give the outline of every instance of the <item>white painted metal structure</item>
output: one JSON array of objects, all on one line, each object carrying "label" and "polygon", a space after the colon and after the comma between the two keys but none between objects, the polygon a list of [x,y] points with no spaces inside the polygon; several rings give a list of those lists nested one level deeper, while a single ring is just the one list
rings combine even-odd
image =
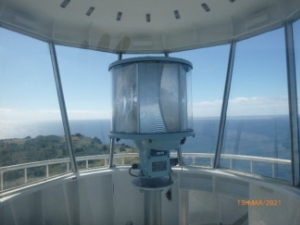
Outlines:
[{"label": "white painted metal structure", "polygon": [[[61,0],[46,1],[36,0],[0,0],[0,26],[44,41],[49,43],[61,113],[63,120],[70,158],[22,165],[16,165],[10,168],[0,168],[2,182],[4,172],[16,169],[24,169],[24,179],[26,184],[26,170],[32,166],[48,166],[52,163],[66,163],[70,161],[72,172],[61,177],[46,179],[36,183],[5,191],[1,181],[0,206],[0,224],[139,224],[143,224],[144,196],[130,184],[132,179],[128,174],[128,167],[113,167],[113,150],[108,163],[110,167],[78,173],[76,161],[85,161],[88,169],[88,160],[96,157],[75,158],[70,136],[70,132],[55,49],[56,44],[116,53],[166,53],[192,49],[226,43],[231,44],[218,138],[218,144],[213,163],[211,155],[204,155],[209,158],[213,169],[185,166],[174,168],[174,178],[180,178],[171,189],[172,196],[171,200],[165,197],[165,192],[161,193],[162,224],[262,224],[300,224],[300,193],[299,134],[294,46],[292,22],[300,17],[300,0],[187,0],[183,1],[161,0],[101,0],[97,1]],[[220,158],[247,160],[252,171],[254,161],[266,161],[272,164],[290,164],[290,160],[286,160],[221,154],[221,149],[235,53],[235,45],[237,41],[284,26],[286,38],[286,51],[289,92],[289,103],[292,179],[292,185],[284,182],[250,174],[234,174],[218,168]],[[188,156],[194,158],[203,156],[197,154]]]},{"label": "white painted metal structure", "polygon": [[[149,53],[160,52],[172,52],[231,42],[233,40],[240,40],[281,26],[287,21],[296,18],[300,11],[300,2],[296,0],[189,0],[153,0],[149,1],[143,0],[89,0],[85,1],[75,0],[55,0],[51,1],[29,0],[0,0],[0,21],[2,26],[47,41],[53,41],[58,44],[111,52],[136,53],[145,52]],[[62,3],[65,3],[65,7],[61,7]]]},{"label": "white painted metal structure", "polygon": [[[172,199],[168,200],[166,196],[166,191],[161,191],[162,224],[170,225],[177,224],[241,224],[288,224],[297,225],[299,221],[300,200],[299,193],[295,189],[271,180],[261,180],[253,178],[229,174],[225,172],[185,167],[181,172],[180,168],[174,170],[174,175],[181,177],[180,181],[175,183],[171,189]],[[117,224],[144,224],[143,207],[145,199],[140,191],[132,186],[131,182],[133,178],[128,175],[127,168],[116,168],[85,173],[78,178],[70,176],[29,188],[1,198],[0,207],[0,214],[1,224],[7,225],[14,224],[104,224],[110,225]],[[261,203],[252,201],[262,199]]]}]

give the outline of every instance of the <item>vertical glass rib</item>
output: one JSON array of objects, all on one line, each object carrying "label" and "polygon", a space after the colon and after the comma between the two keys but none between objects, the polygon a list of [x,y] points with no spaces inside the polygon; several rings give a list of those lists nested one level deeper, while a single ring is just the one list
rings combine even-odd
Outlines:
[{"label": "vertical glass rib", "polygon": [[299,150],[299,133],[298,114],[297,99],[296,74],[295,59],[294,44],[293,29],[292,24],[288,23],[285,26],[286,51],[287,65],[288,92],[289,98],[289,114],[290,118],[291,146],[292,173],[292,180],[294,186],[300,186],[299,155],[300,157]]},{"label": "vertical glass rib", "polygon": [[234,64],[234,60],[236,44],[234,41],[231,45],[230,53],[229,58],[227,71],[227,75],[226,79],[224,92],[223,99],[221,115],[219,129],[218,139],[217,146],[215,154],[214,165],[213,167],[216,168],[219,164],[220,157],[222,145],[224,135],[226,116],[227,110],[231,84],[233,69]]},{"label": "vertical glass rib", "polygon": [[56,83],[56,87],[58,96],[61,114],[63,122],[66,139],[67,144],[71,162],[72,172],[77,173],[78,172],[77,165],[73,148],[72,143],[70,131],[66,109],[63,93],[60,77],[56,54],[55,49],[53,42],[50,42],[49,45],[54,74]]}]

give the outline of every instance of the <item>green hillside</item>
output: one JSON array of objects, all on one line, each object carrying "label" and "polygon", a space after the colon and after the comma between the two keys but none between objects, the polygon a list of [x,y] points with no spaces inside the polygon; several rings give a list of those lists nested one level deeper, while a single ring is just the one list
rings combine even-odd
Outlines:
[{"label": "green hillside", "polygon": [[[46,160],[65,158],[69,156],[66,143],[66,140],[64,136],[49,135],[47,136],[39,136],[32,138],[29,136],[25,138],[5,139],[0,140],[0,167],[8,166]],[[109,145],[103,143],[99,138],[95,137],[94,138],[86,137],[78,133],[72,136],[72,142],[76,157],[95,155],[109,155]],[[24,169],[17,169],[19,170],[8,171],[3,174],[4,189],[15,187],[24,184]],[[37,167],[27,168],[27,181],[28,183],[40,180],[46,178],[46,166],[35,166]],[[56,164],[49,165],[49,175],[50,177],[68,172],[67,165],[66,163],[58,163]],[[114,150],[115,153],[132,153],[137,152],[137,149],[124,144],[116,144]],[[94,168],[101,167],[107,164],[104,159],[94,159],[92,160],[88,160],[88,168]],[[138,162],[138,156],[124,159],[124,164],[130,164]],[[86,169],[86,161],[80,161],[76,163],[79,169]],[[122,163],[121,159],[114,159],[114,164],[120,164]]]},{"label": "green hillside", "polygon": [[[0,167],[31,162],[54,159],[68,157],[68,153],[67,148],[66,141],[64,136],[49,135],[47,136],[38,136],[34,138],[28,137],[21,139],[4,139],[0,140]],[[72,136],[72,141],[74,150],[76,156],[101,155],[109,153],[109,145],[103,143],[99,138],[95,137],[94,138],[86,137],[78,133]],[[116,153],[128,153],[137,152],[136,148],[123,144],[120,145],[116,144],[114,151]]]}]

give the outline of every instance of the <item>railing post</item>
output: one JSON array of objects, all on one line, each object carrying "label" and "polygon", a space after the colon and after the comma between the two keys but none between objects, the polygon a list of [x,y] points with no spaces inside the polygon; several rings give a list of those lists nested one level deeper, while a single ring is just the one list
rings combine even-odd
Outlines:
[{"label": "railing post", "polygon": [[254,161],[250,160],[250,173],[253,173],[253,162]]},{"label": "railing post", "polygon": [[195,157],[192,157],[192,164],[195,164]]},{"label": "railing post", "polygon": [[300,161],[299,138],[299,133],[298,112],[297,89],[295,60],[294,43],[293,28],[291,23],[286,23],[285,26],[286,53],[287,67],[287,77],[288,87],[289,107],[290,129],[291,151],[292,173],[292,182],[294,186],[300,187]]},{"label": "railing post", "polygon": [[110,153],[109,164],[109,168],[112,168],[113,167],[113,163],[114,149],[114,145],[115,139],[111,137],[110,140]]},{"label": "railing post", "polygon": [[177,149],[177,154],[179,165],[183,165],[183,161],[182,152],[181,145],[179,145],[179,147]]},{"label": "railing post", "polygon": [[210,166],[213,166],[213,159],[214,158],[210,157]]},{"label": "railing post", "polygon": [[86,169],[88,169],[88,160],[86,160]]},{"label": "railing post", "polygon": [[122,159],[122,165],[126,164],[125,163],[125,155]]},{"label": "railing post", "polygon": [[55,47],[53,42],[49,42],[49,46],[53,69],[55,79],[56,87],[59,103],[62,120],[64,128],[67,146],[71,163],[72,171],[76,174],[78,173],[77,162],[76,164],[76,159],[73,148],[71,135],[67,113],[62,86],[61,82],[60,75]]},{"label": "railing post", "polygon": [[275,178],[275,163],[272,163],[272,178]]},{"label": "railing post", "polygon": [[4,189],[3,180],[4,180],[3,176],[4,174],[5,173],[1,172],[1,181],[0,182],[1,182],[0,186],[0,190],[3,191]]},{"label": "railing post", "polygon": [[27,183],[27,168],[24,168],[24,181],[26,185]]},{"label": "railing post", "polygon": [[230,169],[232,169],[232,158],[230,158]]},{"label": "railing post", "polygon": [[219,126],[218,139],[217,144],[214,161],[214,165],[213,168],[215,168],[219,166],[221,151],[223,143],[225,127],[226,117],[230,92],[231,83],[233,71],[234,61],[235,52],[236,46],[236,42],[232,42],[231,45],[228,63],[226,79],[223,97],[223,100],[221,113]]},{"label": "railing post", "polygon": [[48,179],[49,175],[49,164],[47,164],[46,167],[46,176]]},{"label": "railing post", "polygon": [[69,172],[69,162],[67,162],[67,172]]}]

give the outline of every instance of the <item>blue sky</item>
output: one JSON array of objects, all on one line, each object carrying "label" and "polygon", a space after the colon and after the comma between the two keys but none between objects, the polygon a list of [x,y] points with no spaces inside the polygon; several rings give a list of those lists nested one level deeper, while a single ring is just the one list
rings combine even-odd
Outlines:
[{"label": "blue sky", "polygon": [[[60,119],[60,115],[48,45],[43,42],[0,28],[0,83],[1,87],[0,104],[0,122],[13,121],[23,121],[56,120]],[[279,29],[238,43],[228,111],[228,116],[271,115],[280,115],[288,113],[284,39],[284,29]],[[111,112],[111,77],[107,66],[119,57],[115,54],[58,46],[56,47],[69,119],[91,119],[110,118]],[[229,44],[207,48],[170,54],[170,56],[182,58],[191,61],[194,66],[192,73],[193,107],[194,117],[219,116],[221,105],[229,53]],[[295,24],[295,36],[297,67],[300,68],[299,62],[300,42],[300,21]]]},{"label": "blue sky", "polygon": [[[231,90],[227,115],[232,116],[273,115],[282,115],[288,113],[286,71],[284,33],[284,29],[279,29],[274,31],[241,41],[237,43],[234,68]],[[193,77],[193,88],[194,116],[219,116],[220,112],[229,53],[229,45],[225,45],[178,53],[172,55],[190,60],[194,64]]]}]

